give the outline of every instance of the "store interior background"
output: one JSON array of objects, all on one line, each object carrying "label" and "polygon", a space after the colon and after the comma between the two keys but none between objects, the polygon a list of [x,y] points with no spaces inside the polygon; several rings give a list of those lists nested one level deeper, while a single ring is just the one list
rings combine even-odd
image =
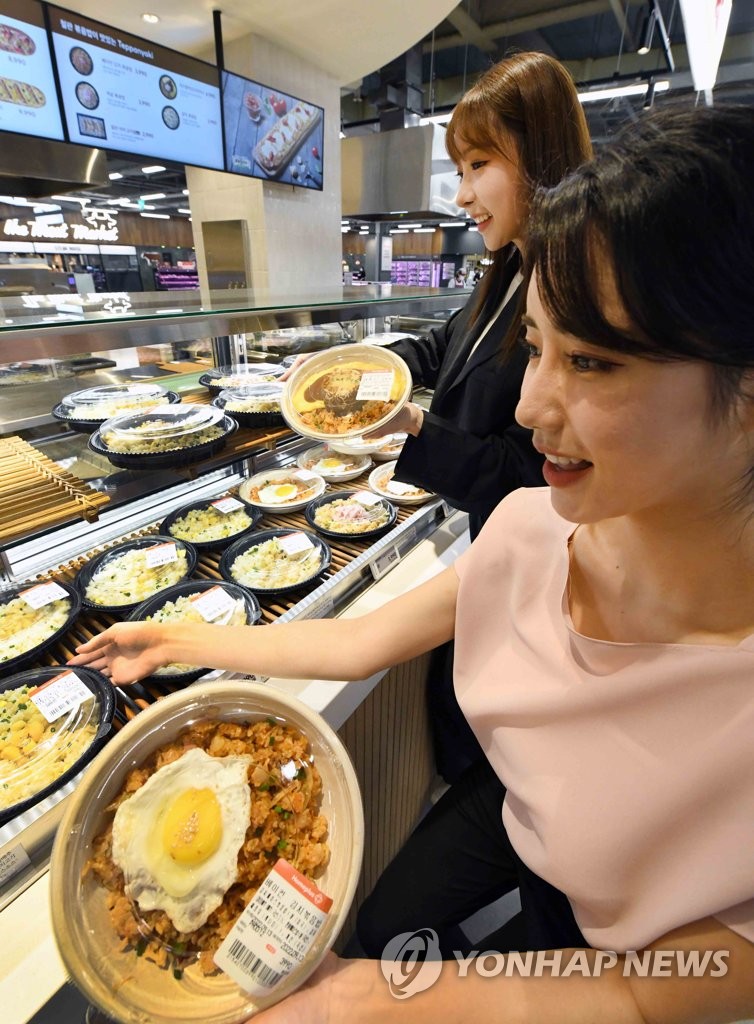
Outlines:
[{"label": "store interior background", "polygon": [[[594,143],[599,145],[626,120],[639,117],[651,99],[656,106],[679,97],[696,98],[678,0],[656,0],[669,37],[674,69],[669,70],[660,32],[655,29],[647,52],[641,53],[650,5],[642,0],[589,0],[566,4],[545,0],[465,0],[460,4],[431,0],[410,4],[384,3],[370,13],[336,0],[325,0],[303,18],[299,4],[285,1],[258,11],[241,2],[224,4],[222,20],[226,68],[324,106],[326,131],[323,190],[319,192],[212,171],[107,154],[109,182],[100,187],[38,199],[0,195],[0,293],[60,291],[99,292],[166,291],[247,285],[256,293],[281,295],[365,280],[446,287],[460,267],[470,280],[485,267],[485,253],[476,229],[452,203],[452,167],[445,161],[443,196],[427,202],[428,209],[376,209],[355,189],[353,151],[361,161],[372,153],[353,140],[442,122],[465,90],[484,69],[513,49],[541,49],[565,63],[583,92],[598,93],[606,87],[635,87],[636,94],[586,100],[585,107]],[[159,3],[157,24],[142,20],[149,3],[104,14],[95,2],[67,3],[70,9],[206,60],[214,61],[212,11],[200,0]],[[714,92],[714,102],[754,103],[754,4],[735,0]],[[16,239],[5,228],[9,221],[73,225],[94,208],[117,220],[118,244],[85,245],[38,238],[36,245]],[[244,276],[214,273],[201,225],[232,219],[242,221],[247,244]],[[404,174],[398,161],[381,172],[399,178]],[[45,266],[54,274],[31,274]]]}]

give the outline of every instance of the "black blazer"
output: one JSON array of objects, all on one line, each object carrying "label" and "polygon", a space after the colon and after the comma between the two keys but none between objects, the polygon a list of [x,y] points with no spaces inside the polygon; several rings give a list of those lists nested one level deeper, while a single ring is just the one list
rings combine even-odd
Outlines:
[{"label": "black blazer", "polygon": [[531,433],[515,423],[514,414],[527,361],[524,351],[518,349],[505,361],[500,349],[516,309],[518,292],[514,293],[474,353],[467,357],[475,342],[498,307],[521,264],[516,255],[509,260],[499,286],[494,289],[476,323],[469,329],[474,292],[466,305],[441,326],[420,339],[404,339],[390,347],[408,363],[415,384],[435,389],[418,438],[409,436],[397,464],[395,479],[420,485],[445,497],[453,506],[470,513],[470,532],[473,540],[494,508],[507,493],[521,486],[543,486],[542,457],[532,446]]}]

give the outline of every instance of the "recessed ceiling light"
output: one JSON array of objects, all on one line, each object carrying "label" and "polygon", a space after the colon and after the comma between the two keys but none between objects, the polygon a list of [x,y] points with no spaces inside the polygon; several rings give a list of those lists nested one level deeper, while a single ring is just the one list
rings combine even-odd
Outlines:
[{"label": "recessed ceiling light", "polygon": [[142,20],[150,24],[155,24],[160,22],[160,17],[152,13],[142,13]]},{"label": "recessed ceiling light", "polygon": [[161,172],[166,170],[165,166],[159,165],[149,165],[141,168],[142,173],[149,174]]},{"label": "recessed ceiling light", "polygon": [[177,213],[189,214],[191,213],[190,209],[186,208],[177,208]]},{"label": "recessed ceiling light", "polygon": [[143,213],[143,211],[140,215],[141,217],[159,219],[170,219],[170,215],[166,214],[152,213]]},{"label": "recessed ceiling light", "polygon": [[166,193],[156,193],[152,194],[139,195],[139,198],[144,201],[151,200],[162,199],[166,197]]},{"label": "recessed ceiling light", "polygon": [[112,172],[108,175],[110,180],[118,180],[123,178],[123,174],[119,172]]},{"label": "recessed ceiling light", "polygon": [[189,191],[187,187],[182,190],[182,194],[187,195],[189,195]]}]

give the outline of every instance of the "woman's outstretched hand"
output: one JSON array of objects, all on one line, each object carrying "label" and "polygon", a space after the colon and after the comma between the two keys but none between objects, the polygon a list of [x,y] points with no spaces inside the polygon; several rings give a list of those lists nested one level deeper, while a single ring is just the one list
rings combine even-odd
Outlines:
[{"label": "woman's outstretched hand", "polygon": [[162,631],[159,624],[144,622],[117,623],[89,641],[76,647],[76,656],[70,660],[69,664],[89,667],[109,676],[113,684],[126,685],[148,676],[166,662],[161,650]]}]

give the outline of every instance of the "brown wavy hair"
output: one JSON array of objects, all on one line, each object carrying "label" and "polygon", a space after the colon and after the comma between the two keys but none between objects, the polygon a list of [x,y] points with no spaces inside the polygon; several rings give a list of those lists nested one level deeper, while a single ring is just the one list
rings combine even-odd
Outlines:
[{"label": "brown wavy hair", "polygon": [[[523,52],[508,56],[487,70],[456,106],[447,128],[446,146],[452,161],[460,163],[462,147],[470,145],[493,150],[518,164],[520,174],[533,196],[537,188],[554,186],[571,171],[592,157],[592,147],[585,117],[572,79],[563,65],[543,52]],[[476,290],[472,322],[476,320],[489,297],[497,290],[504,266],[515,250],[512,244],[490,255],[492,263]]]}]

